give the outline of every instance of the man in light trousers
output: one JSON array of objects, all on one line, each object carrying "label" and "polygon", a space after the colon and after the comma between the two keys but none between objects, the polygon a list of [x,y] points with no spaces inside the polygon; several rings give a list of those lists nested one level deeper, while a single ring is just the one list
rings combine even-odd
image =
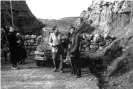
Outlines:
[{"label": "man in light trousers", "polygon": [[[63,72],[63,58],[62,51],[60,50],[62,50],[60,46],[62,45],[60,45],[61,41],[61,35],[58,30],[58,29],[55,25],[53,28],[53,33],[50,34],[49,41],[50,46],[51,44],[53,57],[53,62],[55,67],[54,72],[57,72],[58,68],[62,74]],[[60,64],[59,62],[60,60]]]}]

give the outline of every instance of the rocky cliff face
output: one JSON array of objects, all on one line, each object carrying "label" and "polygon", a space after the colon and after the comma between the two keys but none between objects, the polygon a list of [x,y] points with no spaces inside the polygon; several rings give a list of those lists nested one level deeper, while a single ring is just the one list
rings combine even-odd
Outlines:
[{"label": "rocky cliff face", "polygon": [[84,11],[81,14],[81,18],[77,21],[77,25],[78,23],[79,25],[83,23],[84,22],[89,23],[90,19],[93,23],[92,22],[91,26],[95,27],[96,30],[92,33],[108,34],[112,34],[116,36],[117,37],[124,36],[122,35],[126,36],[133,35],[133,24],[132,26],[133,22],[133,1],[121,0],[109,0],[111,1],[107,0],[103,1],[104,0],[95,0],[91,3],[93,4],[89,7],[88,6],[88,10]]},{"label": "rocky cliff face", "polygon": [[[107,47],[104,49],[108,49],[109,47],[110,53],[106,55],[105,59],[104,61],[103,59],[103,64],[105,60],[107,62],[104,63],[108,63],[107,65],[106,73],[106,79],[104,75],[102,76],[104,76],[103,80],[106,80],[106,83],[104,83],[104,89],[132,89],[133,87],[133,64],[133,53],[132,55],[133,49],[133,1],[131,0],[93,0],[92,4],[88,8],[87,10],[82,12],[79,19],[77,20],[76,25],[79,31],[82,32],[88,32],[92,34],[96,34],[97,33],[102,35],[106,34],[110,35],[114,35],[117,39],[116,41],[111,44]],[[118,52],[118,55],[120,51],[117,52],[113,50],[117,50],[121,45],[123,48],[123,49],[122,53],[118,56],[114,57]],[[93,27],[93,31],[92,29]]]},{"label": "rocky cliff face", "polygon": [[[1,25],[4,26],[4,25],[11,26],[12,26],[12,19],[13,17],[13,21],[14,27],[22,33],[25,34],[39,34],[39,31],[41,31],[41,29],[44,25],[38,20],[36,18],[31,12],[27,5],[25,0],[21,1],[23,0],[18,1],[20,0],[16,1],[1,1],[1,23],[2,21]],[[13,14],[11,14],[11,6],[12,4],[12,8]]]}]

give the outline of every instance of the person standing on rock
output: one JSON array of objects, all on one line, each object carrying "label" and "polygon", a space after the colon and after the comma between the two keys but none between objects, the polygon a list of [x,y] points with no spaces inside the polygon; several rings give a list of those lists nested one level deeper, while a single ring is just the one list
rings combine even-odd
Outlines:
[{"label": "person standing on rock", "polygon": [[17,33],[13,27],[9,27],[9,32],[8,36],[9,46],[10,56],[10,60],[12,65],[12,69],[18,69],[17,63],[20,61],[19,54],[18,50],[19,51],[18,49],[17,42],[16,32]]},{"label": "person standing on rock", "polygon": [[[51,44],[53,57],[53,62],[55,67],[54,72],[57,72],[58,69],[60,69],[60,72],[63,72],[63,56],[61,52],[62,50],[60,46],[61,40],[61,35],[58,30],[57,26],[54,26],[53,29],[53,33],[50,34],[49,41],[50,46]],[[59,62],[60,59],[60,64]]]}]

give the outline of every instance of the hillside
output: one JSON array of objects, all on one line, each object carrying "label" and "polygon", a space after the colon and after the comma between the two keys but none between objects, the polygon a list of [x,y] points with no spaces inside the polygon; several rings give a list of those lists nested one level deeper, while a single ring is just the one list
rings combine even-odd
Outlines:
[{"label": "hillside", "polygon": [[[13,22],[15,29],[16,29],[22,33],[23,34],[40,34],[40,32],[43,26],[44,27],[45,25],[37,19],[36,18],[32,13],[27,5],[26,1],[25,0],[21,1],[23,0],[14,1],[14,0],[10,2],[9,0],[4,0],[2,1],[1,2],[1,25],[2,27],[6,25],[7,26],[12,26],[12,19],[13,17]],[[12,9],[13,15],[11,15],[11,7],[12,5]]]},{"label": "hillside", "polygon": [[105,82],[100,82],[101,85],[102,83],[102,88],[100,89],[133,89],[133,45],[133,1],[131,0],[93,0],[92,4],[88,8],[88,10],[82,12],[79,19],[76,22],[76,26],[78,29],[77,33],[82,32],[86,32],[92,34],[100,34],[103,36],[104,34],[113,35],[118,39],[109,45],[110,46],[105,47],[104,51],[107,52],[107,50],[111,51],[107,54],[102,56],[102,60],[104,67],[105,65],[105,70],[102,72],[106,74],[101,74],[99,78],[100,79]]},{"label": "hillside", "polygon": [[58,20],[52,19],[39,19],[42,23],[46,24],[48,28],[49,27],[51,28],[56,25],[61,29],[66,30],[67,30],[71,27],[70,26],[75,24],[75,21],[79,18],[77,17],[64,17],[66,18],[62,18]]}]

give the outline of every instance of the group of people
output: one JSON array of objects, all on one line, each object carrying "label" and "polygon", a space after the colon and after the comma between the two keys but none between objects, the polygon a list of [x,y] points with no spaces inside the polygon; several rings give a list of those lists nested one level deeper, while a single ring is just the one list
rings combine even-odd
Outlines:
[{"label": "group of people", "polygon": [[[64,59],[64,52],[65,54],[64,50],[65,51],[67,52],[65,56],[69,56],[72,69],[72,74],[74,74],[76,78],[82,77],[81,76],[81,72],[80,55],[81,49],[88,47],[89,47],[89,51],[90,50],[92,45],[94,46],[94,45],[98,47],[96,48],[104,47],[108,45],[114,40],[117,39],[113,36],[110,36],[106,34],[103,36],[102,36],[98,34],[92,34],[94,35],[85,33],[80,34],[80,33],[75,34],[76,30],[75,31],[75,27],[72,26],[69,30],[68,37],[67,39],[70,40],[66,43],[68,46],[67,48],[63,48],[62,44],[61,46],[62,38],[62,37],[58,29],[59,28],[55,26],[53,29],[53,33],[51,33],[49,39],[49,43],[51,46],[52,47],[53,61],[55,68],[53,71],[56,72],[58,72],[59,69],[59,72],[64,72],[63,61],[67,58],[65,57]],[[86,43],[83,42],[86,41]],[[85,45],[87,46],[84,46]]]},{"label": "group of people", "polygon": [[25,62],[25,58],[27,57],[27,53],[25,48],[23,36],[12,27],[9,27],[8,29],[7,38],[9,45],[10,59],[10,61],[12,65],[11,64],[12,69],[18,69],[18,64],[21,64]]},{"label": "group of people", "polygon": [[[81,77],[81,73],[80,58],[80,53],[83,46],[83,42],[85,41],[88,43],[84,43],[91,48],[91,45],[98,45],[99,47],[105,45],[106,45],[109,43],[107,42],[110,38],[112,42],[115,38],[114,36],[110,36],[106,35],[103,37],[102,36],[97,34],[93,35],[91,35],[84,33],[80,34],[80,33],[75,34],[76,31],[74,26],[70,27],[69,32],[67,36],[67,40],[64,40],[67,42],[63,45],[67,45],[65,46],[62,45],[63,40],[62,35],[59,31],[58,27],[56,26],[54,26],[52,30],[53,30],[49,37],[49,44],[51,47],[52,52],[53,62],[55,69],[52,71],[57,72],[59,72],[58,71],[62,73],[64,72],[64,68],[63,63],[67,56],[69,56],[72,69],[72,71],[71,73],[75,75],[76,79],[77,78]],[[9,32],[7,36],[7,37],[9,44],[10,58],[13,70],[14,69],[18,69],[18,63],[24,63],[25,61],[26,56],[27,58],[27,53],[25,48],[23,36],[12,27],[9,27]]]},{"label": "group of people", "polygon": [[[74,34],[75,30],[75,27],[71,27],[69,30],[68,37],[69,41],[66,43],[68,43],[67,54],[68,55],[69,55],[71,60],[72,74],[74,74],[77,78],[80,77],[81,77],[81,71],[79,59],[80,49],[80,41],[79,36]],[[58,29],[59,28],[55,26],[53,29],[53,33],[50,34],[49,41],[50,46],[52,47],[53,61],[55,68],[53,71],[56,72],[58,72],[58,70],[62,73],[65,71],[62,69],[64,69],[63,65],[64,57],[64,52],[65,48],[63,48],[63,46],[61,44],[62,40],[62,36],[59,31]],[[75,37],[76,36],[78,37]]]}]

